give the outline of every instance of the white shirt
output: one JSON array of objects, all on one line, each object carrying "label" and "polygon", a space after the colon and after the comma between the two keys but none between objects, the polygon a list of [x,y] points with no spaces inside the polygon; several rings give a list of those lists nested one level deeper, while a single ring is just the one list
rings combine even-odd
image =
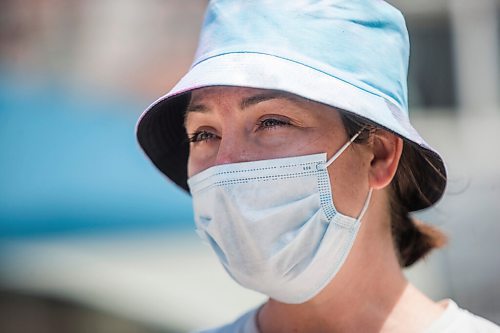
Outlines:
[{"label": "white shirt", "polygon": [[[444,301],[447,305],[445,310],[441,316],[435,321],[422,333],[500,333],[500,327],[489,321],[481,317],[475,315],[463,309],[459,308],[455,302],[449,299]],[[216,328],[202,331],[199,333],[260,333],[257,327],[257,319],[256,319],[258,308],[255,308],[244,314],[232,323]]]},{"label": "white shirt", "polygon": [[464,333],[469,332],[492,333],[496,333],[500,332],[500,327],[489,321],[481,317],[475,315],[463,309],[459,308],[455,302],[451,300],[446,300],[442,302],[448,302],[445,312],[435,321],[429,327],[424,333]]}]

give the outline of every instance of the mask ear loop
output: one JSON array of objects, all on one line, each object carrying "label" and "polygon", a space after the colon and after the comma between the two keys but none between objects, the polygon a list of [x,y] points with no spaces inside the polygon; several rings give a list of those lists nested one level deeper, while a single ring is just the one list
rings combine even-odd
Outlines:
[{"label": "mask ear loop", "polygon": [[[363,127],[347,142],[326,162],[325,166],[326,168],[330,166],[355,140],[366,128],[367,127]],[[369,191],[365,200],[365,202],[361,211],[356,220],[359,222],[363,217],[368,209],[372,194],[373,190],[374,189],[370,187]]]},{"label": "mask ear loop", "polygon": [[342,146],[326,163],[325,166],[328,167],[348,148],[357,137],[361,134],[364,129],[365,131],[365,127],[363,127],[354,135],[353,135],[351,139]]},{"label": "mask ear loop", "polygon": [[370,187],[368,193],[367,198],[366,196],[365,202],[361,211],[359,215],[358,216],[357,221],[360,222],[368,209],[372,194],[374,188]]}]

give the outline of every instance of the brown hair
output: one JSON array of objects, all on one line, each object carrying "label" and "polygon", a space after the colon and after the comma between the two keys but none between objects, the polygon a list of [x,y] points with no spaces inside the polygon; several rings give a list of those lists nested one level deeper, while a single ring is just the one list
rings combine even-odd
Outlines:
[{"label": "brown hair", "polygon": [[[433,202],[425,194],[419,181],[424,179],[427,187],[439,187],[443,180],[438,177],[445,177],[437,171],[434,176],[428,173],[429,167],[438,171],[431,159],[422,148],[412,142],[404,140],[402,153],[396,173],[391,183],[390,199],[391,213],[391,227],[392,237],[401,267],[407,267],[424,257],[433,249],[441,247],[446,244],[446,236],[437,228],[423,223],[413,218],[410,213],[415,205],[414,201],[429,203]],[[382,129],[379,125],[347,112],[343,111],[341,117],[348,136],[351,137],[364,128],[366,128],[353,143],[366,144],[371,136],[376,130]]]}]

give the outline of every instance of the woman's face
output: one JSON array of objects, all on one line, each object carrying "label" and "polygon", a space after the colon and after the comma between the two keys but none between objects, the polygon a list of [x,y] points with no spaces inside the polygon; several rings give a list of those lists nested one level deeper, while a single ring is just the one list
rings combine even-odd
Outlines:
[{"label": "woman's face", "polygon": [[[186,113],[185,125],[190,141],[190,150],[188,162],[188,176],[190,177],[212,166],[224,164],[296,156],[326,152],[328,159],[348,141],[339,113],[333,108],[286,93],[271,90],[231,87],[210,87],[193,91],[191,100]],[[355,217],[360,211],[368,190],[368,162],[362,145],[351,145],[329,168],[329,173],[335,205],[340,212]]]}]

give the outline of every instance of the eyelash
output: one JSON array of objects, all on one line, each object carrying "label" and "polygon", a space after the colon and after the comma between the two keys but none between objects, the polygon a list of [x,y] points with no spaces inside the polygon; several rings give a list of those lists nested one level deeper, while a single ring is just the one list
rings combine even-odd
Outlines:
[{"label": "eyelash", "polygon": [[[214,137],[216,137],[216,135],[208,131],[204,130],[200,130],[193,133],[188,136],[188,141],[191,143],[195,143],[203,141],[207,141],[213,138]],[[201,135],[209,135],[212,137],[208,138],[206,137],[204,138],[200,138]]]},{"label": "eyelash", "polygon": [[[291,125],[290,121],[281,119],[273,118],[266,118],[257,122],[258,130],[270,130],[277,127],[287,126]],[[188,142],[192,143],[196,143],[204,141],[208,141],[216,137],[216,134],[210,132],[205,130],[201,130],[193,133],[188,136]],[[200,136],[210,136],[203,138]]]},{"label": "eyelash", "polygon": [[[291,125],[290,121],[288,120],[273,118],[265,118],[267,119],[260,120],[257,124],[259,129],[265,129],[269,130],[274,128],[277,127],[287,126]],[[266,122],[272,122],[272,124],[267,124],[266,126]]]}]

